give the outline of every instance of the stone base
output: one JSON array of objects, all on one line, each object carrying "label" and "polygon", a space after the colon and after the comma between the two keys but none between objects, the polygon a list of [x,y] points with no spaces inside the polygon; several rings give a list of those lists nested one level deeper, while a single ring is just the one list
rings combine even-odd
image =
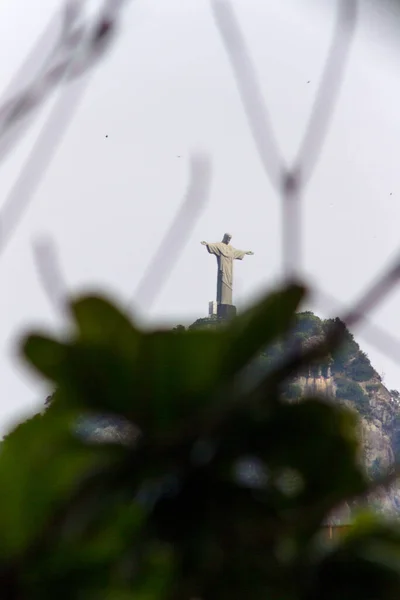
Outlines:
[{"label": "stone base", "polygon": [[233,305],[223,304],[219,304],[217,308],[217,313],[218,317],[223,319],[225,320],[229,320],[235,317],[236,315],[236,307]]}]

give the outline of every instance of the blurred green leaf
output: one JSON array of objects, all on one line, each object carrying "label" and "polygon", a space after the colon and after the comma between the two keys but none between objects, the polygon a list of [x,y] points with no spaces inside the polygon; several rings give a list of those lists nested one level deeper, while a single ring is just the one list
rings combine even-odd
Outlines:
[{"label": "blurred green leaf", "polygon": [[50,598],[56,596],[61,599],[75,597],[78,591],[81,598],[95,597],[111,597],[112,591],[118,589],[120,594],[130,588],[134,563],[134,550],[140,537],[145,514],[144,510],[132,501],[128,502],[114,497],[113,490],[108,494],[103,496],[92,519],[84,530],[59,532],[53,543],[52,552],[46,546],[35,553],[35,559],[31,567],[24,575],[24,584],[27,590],[33,590],[38,586],[40,593]]},{"label": "blurred green leaf", "polygon": [[322,597],[327,600],[352,600],[356,598],[370,600],[395,600],[399,597],[400,581],[400,531],[397,524],[381,522],[375,517],[371,517],[354,522],[351,532],[342,539],[340,544],[332,549],[316,566],[310,592],[306,596],[306,600],[318,600]]},{"label": "blurred green leaf", "polygon": [[42,531],[49,519],[75,492],[84,479],[95,470],[109,467],[120,454],[114,449],[104,449],[83,444],[71,433],[76,413],[50,411],[42,416],[38,415],[22,424],[7,436],[1,447],[0,460],[0,487],[4,491],[0,499],[0,530],[1,534],[0,555],[7,558],[20,554]]},{"label": "blurred green leaf", "polygon": [[169,427],[173,419],[181,421],[202,410],[211,402],[215,402],[214,390],[227,381],[254,356],[257,351],[286,330],[290,325],[294,312],[304,293],[304,288],[293,285],[282,291],[272,295],[239,318],[227,329],[216,331],[160,331],[140,335],[123,315],[103,299],[91,297],[81,299],[72,305],[80,334],[76,342],[63,346],[52,340],[31,335],[25,343],[24,354],[34,366],[58,385],[65,388],[71,399],[88,408],[117,412],[134,420],[139,427],[144,427],[147,431]]},{"label": "blurred green leaf", "polygon": [[136,387],[138,394],[135,404],[132,408],[131,417],[135,419],[135,412],[138,406],[141,413],[146,413],[146,420],[152,428],[164,430],[173,424],[177,425],[190,416],[194,417],[197,413],[203,411],[215,398],[214,391],[221,380],[221,366],[227,351],[227,341],[225,331],[188,331],[183,333],[159,331],[143,336],[138,365]]},{"label": "blurred green leaf", "polygon": [[54,339],[45,336],[41,334],[32,333],[24,340],[22,350],[24,356],[28,363],[32,366],[43,376],[52,382],[58,382],[63,375],[65,362],[67,359],[68,348],[62,343]]},{"label": "blurred green leaf", "polygon": [[[57,400],[42,417],[7,437],[0,460],[0,483],[12,492],[0,504],[0,523],[4,536],[3,556],[20,556],[45,530],[58,506],[63,505],[94,469],[101,474],[101,485],[68,515],[62,527],[49,538],[46,534],[22,572],[27,597],[34,600],[57,596],[62,600],[77,596],[85,600],[112,597],[169,600],[186,600],[198,595],[204,600],[257,600],[264,595],[281,600],[361,599],[356,582],[365,574],[370,584],[361,586],[362,598],[392,598],[398,588],[399,536],[369,522],[359,523],[337,548],[318,550],[316,542],[323,518],[342,502],[369,489],[359,463],[358,423],[354,414],[330,402],[311,398],[288,404],[279,393],[284,381],[265,381],[256,398],[239,385],[236,376],[269,344],[287,332],[305,292],[301,286],[291,285],[272,294],[226,326],[213,330],[138,332],[126,316],[101,297],[83,297],[71,303],[77,331],[63,343],[35,334],[26,339],[23,352],[32,365],[55,384]],[[137,425],[144,433],[133,449],[123,454],[108,453],[108,448],[91,447],[78,442],[70,432],[71,418],[88,411],[118,413]],[[242,461],[255,465],[256,477],[243,476]],[[328,595],[322,588],[326,581],[330,582]]]},{"label": "blurred green leaf", "polygon": [[212,390],[219,380],[225,345],[225,336],[211,332],[187,332],[182,334],[171,332],[155,332],[142,336],[137,357],[125,353],[112,343],[106,344],[80,340],[62,347],[57,354],[60,361],[49,366],[48,351],[57,343],[37,336],[27,337],[23,351],[33,365],[52,378],[62,396],[68,399],[69,404],[91,409],[118,413],[133,420],[139,426],[150,432],[153,428],[164,427],[171,423],[171,419],[182,419],[203,406],[212,396]]},{"label": "blurred green leaf", "polygon": [[[250,457],[263,465],[267,476],[266,492],[257,492],[263,502],[271,506],[271,501],[275,495],[274,504],[283,511],[307,508],[310,519],[299,520],[298,525],[310,534],[318,527],[323,516],[348,496],[360,494],[366,490],[368,483],[358,463],[359,448],[358,423],[352,412],[334,404],[314,399],[306,399],[300,403],[294,404],[279,403],[273,411],[241,407],[232,412],[219,432],[218,449],[214,459],[223,473],[230,477],[235,462],[243,457]],[[286,486],[285,477],[290,473],[299,477],[299,485],[293,483],[296,493],[292,495],[289,482]],[[277,495],[274,490],[276,486],[283,491]]]},{"label": "blurred green leaf", "polygon": [[130,355],[132,359],[136,356],[141,335],[141,333],[136,329],[128,316],[124,314],[105,298],[97,296],[86,296],[71,302],[71,311],[75,318],[78,331],[78,338],[84,341],[103,344],[108,344],[112,343],[120,350]]},{"label": "blurred green leaf", "polygon": [[[24,343],[22,351],[29,363],[56,385],[57,391],[57,406],[80,407],[81,412],[90,409],[126,414],[129,408],[133,406],[137,391],[135,386],[137,379],[135,356],[131,356],[129,352],[122,351],[112,343],[98,343],[85,339],[62,345],[53,340],[35,335],[29,335]],[[53,348],[55,352],[51,355]]]},{"label": "blurred green leaf", "polygon": [[175,557],[174,548],[168,545],[157,542],[151,542],[145,545],[141,554],[138,558],[138,569],[132,585],[132,594],[135,599],[142,600],[160,600],[169,598],[175,574]]},{"label": "blurred green leaf", "polygon": [[247,364],[259,352],[278,337],[284,335],[291,326],[295,313],[305,296],[306,290],[303,286],[291,284],[281,290],[269,294],[258,303],[233,320],[228,330],[230,351],[226,357],[225,369],[230,373],[235,373]]}]

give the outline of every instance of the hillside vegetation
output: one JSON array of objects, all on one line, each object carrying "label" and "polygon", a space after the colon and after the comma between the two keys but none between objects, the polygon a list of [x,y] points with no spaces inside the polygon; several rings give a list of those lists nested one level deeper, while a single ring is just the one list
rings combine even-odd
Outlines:
[{"label": "hillside vegetation", "polygon": [[[340,347],[321,361],[310,366],[285,383],[282,390],[287,400],[293,402],[299,401],[304,396],[314,395],[327,396],[336,402],[354,409],[359,416],[363,441],[364,465],[369,475],[373,478],[400,458],[400,393],[396,390],[388,390],[385,386],[382,378],[373,367],[367,354],[362,350],[345,324],[339,318],[323,320],[310,311],[295,313],[292,327],[289,333],[266,347],[248,368],[248,378],[250,382],[259,380],[281,363],[289,352],[300,348],[305,349],[319,342],[332,326],[341,328],[344,341]],[[220,327],[225,324],[214,316],[197,320],[188,329],[207,329]],[[380,499],[380,505],[389,510],[400,511],[400,493],[395,492],[388,501],[389,496]]]}]

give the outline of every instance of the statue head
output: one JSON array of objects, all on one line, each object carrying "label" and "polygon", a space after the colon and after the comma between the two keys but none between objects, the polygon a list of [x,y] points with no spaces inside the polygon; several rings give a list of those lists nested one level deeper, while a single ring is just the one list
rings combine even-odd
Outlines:
[{"label": "statue head", "polygon": [[232,238],[232,235],[228,233],[225,233],[222,241],[224,242],[222,243],[229,244]]}]

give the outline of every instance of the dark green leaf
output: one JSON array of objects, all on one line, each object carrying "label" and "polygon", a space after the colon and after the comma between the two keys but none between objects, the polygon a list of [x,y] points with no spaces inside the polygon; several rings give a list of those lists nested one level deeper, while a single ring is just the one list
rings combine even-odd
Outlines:
[{"label": "dark green leaf", "polygon": [[293,321],[294,315],[305,295],[306,289],[299,285],[292,284],[283,289],[268,296],[234,320],[228,330],[230,350],[226,357],[225,370],[230,373],[235,373],[242,368],[264,348],[278,337],[286,333]]},{"label": "dark green leaf", "polygon": [[135,328],[129,318],[120,311],[112,304],[104,298],[96,296],[86,296],[71,303],[71,311],[75,317],[78,330],[79,338],[83,341],[104,344],[108,344],[112,343],[121,350],[123,350],[133,358],[136,355],[141,334]]},{"label": "dark green leaf", "polygon": [[7,436],[1,448],[0,461],[0,486],[3,491],[0,498],[0,524],[1,538],[0,553],[5,557],[11,557],[23,551],[37,536],[55,510],[68,500],[85,477],[95,469],[104,468],[115,460],[115,449],[103,449],[82,444],[71,432],[76,418],[76,413],[66,413],[58,410],[39,415],[20,425]]},{"label": "dark green leaf", "polygon": [[143,337],[139,358],[137,388],[139,397],[136,404],[140,403],[140,411],[146,411],[153,426],[164,428],[194,415],[205,408],[212,400],[214,396],[213,391],[220,381],[221,375],[221,365],[227,353],[227,342],[225,332],[219,331],[189,331],[181,334],[174,332],[156,332]]},{"label": "dark green leaf", "polygon": [[352,600],[356,598],[362,600],[395,600],[399,597],[400,583],[400,531],[397,524],[380,522],[374,517],[354,523],[351,533],[342,539],[342,543],[331,551],[317,566],[313,581],[312,588],[307,596],[307,600],[318,600],[322,597],[326,600]]},{"label": "dark green leaf", "polygon": [[228,472],[229,466],[242,457],[250,456],[261,461],[265,468],[269,484],[288,487],[283,481],[288,473],[297,474],[301,482],[296,494],[285,499],[285,494],[277,496],[281,509],[285,510],[289,507],[300,509],[314,505],[315,511],[308,510],[311,515],[311,521],[304,520],[304,526],[308,531],[320,525],[320,521],[327,512],[349,496],[364,492],[367,488],[367,482],[358,464],[359,445],[357,420],[351,412],[337,406],[317,400],[312,399],[296,404],[280,404],[272,411],[243,408],[232,413],[219,433],[219,450],[215,460],[220,462],[220,468]]},{"label": "dark green leaf", "polygon": [[64,367],[67,356],[67,347],[58,341],[39,334],[31,334],[23,341],[22,352],[28,363],[47,379],[53,382],[58,382],[64,370]]}]

